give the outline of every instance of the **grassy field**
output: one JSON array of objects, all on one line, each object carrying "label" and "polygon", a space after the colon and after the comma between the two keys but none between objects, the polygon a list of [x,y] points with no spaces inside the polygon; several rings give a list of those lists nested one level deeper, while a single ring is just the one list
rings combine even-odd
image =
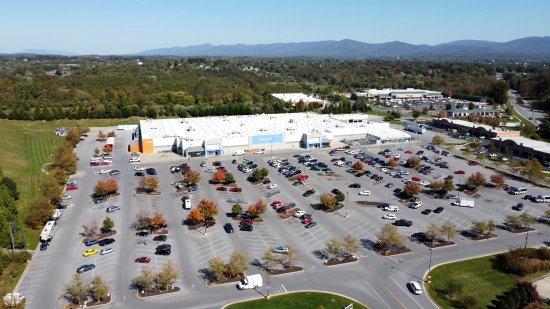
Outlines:
[{"label": "grassy field", "polygon": [[[464,295],[471,295],[477,299],[479,308],[486,308],[495,297],[504,292],[513,288],[518,282],[513,276],[494,269],[492,265],[493,256],[479,258],[443,265],[433,269],[431,273],[432,279],[428,287],[428,292],[440,308],[461,308]],[[446,292],[449,282],[460,282],[463,286],[463,290],[461,294],[451,300],[446,297]]]},{"label": "grassy field", "polygon": [[[138,123],[138,117],[130,119],[98,119],[77,121],[73,120],[43,121],[20,121],[0,120],[0,134],[3,138],[3,149],[0,153],[0,163],[5,174],[16,182],[21,195],[17,205],[20,214],[19,220],[22,227],[32,201],[38,196],[40,183],[48,176],[41,172],[42,165],[51,161],[50,154],[59,146],[63,139],[54,134],[53,129],[59,127],[68,127],[78,124],[89,127],[100,126],[110,126],[120,124],[134,124]],[[34,249],[38,241],[38,236],[40,231],[24,228],[25,237],[30,249]]]},{"label": "grassy field", "polygon": [[291,293],[283,295],[271,297],[269,300],[265,299],[261,299],[234,304],[226,307],[229,309],[277,309],[281,308],[290,309],[305,309],[330,308],[341,309],[353,302],[353,308],[356,309],[366,308],[366,307],[347,298],[332,294],[313,292],[302,292],[300,293]]}]

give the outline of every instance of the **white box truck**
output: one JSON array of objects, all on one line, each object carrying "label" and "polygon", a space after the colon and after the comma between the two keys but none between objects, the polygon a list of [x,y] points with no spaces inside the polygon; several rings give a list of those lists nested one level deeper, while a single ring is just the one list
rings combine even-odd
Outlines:
[{"label": "white box truck", "polygon": [[259,274],[254,274],[256,275],[251,275],[247,276],[240,281],[238,285],[239,290],[253,289],[258,288],[263,286],[263,280],[261,275]]},{"label": "white box truck", "polygon": [[468,200],[460,198],[458,198],[453,202],[452,201],[451,205],[457,206],[474,208],[475,201],[473,200]]},{"label": "white box truck", "polygon": [[244,150],[235,150],[237,151],[233,152],[233,156],[241,156],[245,154]]}]

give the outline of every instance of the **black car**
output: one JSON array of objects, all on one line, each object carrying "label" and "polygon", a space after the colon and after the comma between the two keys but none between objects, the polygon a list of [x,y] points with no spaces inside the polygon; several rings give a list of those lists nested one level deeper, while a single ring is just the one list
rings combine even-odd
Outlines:
[{"label": "black car", "polygon": [[171,253],[171,249],[157,249],[155,252],[156,255],[170,255]]},{"label": "black car", "polygon": [[341,192],[341,191],[337,189],[334,189],[330,192],[336,195],[340,194]]},{"label": "black car", "polygon": [[522,203],[518,203],[518,204],[512,207],[512,209],[516,210],[517,211],[522,211],[524,208],[524,204]]},{"label": "black car", "polygon": [[140,236],[145,237],[149,236],[150,232],[149,234],[149,231],[140,231],[136,233],[136,236]]},{"label": "black car", "polygon": [[228,233],[234,233],[234,229],[231,223],[227,223],[223,226],[225,230]]},{"label": "black car", "polygon": [[115,239],[111,238],[104,238],[106,239],[102,239],[98,242],[99,246],[103,246],[108,245],[115,242]]},{"label": "black car", "polygon": [[382,208],[382,209],[391,205],[388,203],[382,203],[380,204],[376,207],[381,208]]},{"label": "black car", "polygon": [[106,199],[103,197],[99,197],[94,200],[95,204],[98,204],[106,202]]},{"label": "black car", "polygon": [[253,231],[253,226],[249,224],[244,224],[240,226],[240,230],[243,231]]},{"label": "black car", "polygon": [[350,184],[349,187],[350,188],[361,188],[361,184],[359,183],[352,183],[354,184]]},{"label": "black car", "polygon": [[81,266],[77,269],[77,273],[82,273],[86,272],[95,268],[95,265],[93,264],[86,264]]},{"label": "black car", "polygon": [[43,243],[41,243],[40,246],[40,251],[44,251],[47,250],[47,249],[49,245],[49,243],[45,242]]},{"label": "black car", "polygon": [[120,174],[120,171],[118,170],[113,170],[109,173],[111,176],[115,176]]},{"label": "black car", "polygon": [[171,245],[169,244],[160,244],[162,245],[158,245],[156,248],[156,251],[163,250],[171,250]]},{"label": "black car", "polygon": [[151,168],[152,169],[147,169],[146,171],[147,175],[153,176],[158,174],[157,173],[155,169]]},{"label": "black car", "polygon": [[374,180],[378,182],[383,180],[383,177],[381,176],[378,177]]},{"label": "black car", "polygon": [[173,175],[173,173],[177,173],[181,172],[181,167],[177,166],[172,166],[170,167],[170,171]]},{"label": "black car", "polygon": [[397,194],[401,192],[403,190],[401,188],[397,188],[392,191],[396,194]]},{"label": "black car", "polygon": [[167,236],[165,235],[158,235],[154,237],[153,240],[154,241],[165,241],[167,240]]},{"label": "black car", "polygon": [[394,223],[395,226],[404,226],[408,227],[412,226],[413,222],[410,220],[402,219],[398,219],[400,220],[396,220]]},{"label": "black car", "polygon": [[422,211],[421,214],[426,215],[430,214],[432,211],[431,209],[426,209]]},{"label": "black car", "polygon": [[414,238],[416,241],[421,242],[426,242],[428,239],[426,233],[422,232],[418,232],[411,235],[411,238]]},{"label": "black car", "polygon": [[439,213],[438,214],[444,211],[444,208],[442,207],[438,207],[432,211],[435,213]]},{"label": "black car", "polygon": [[145,176],[145,173],[141,171],[136,171],[134,175],[140,177]]},{"label": "black car", "polygon": [[314,194],[315,192],[315,190],[314,189],[310,189],[306,191],[303,195],[304,197],[308,197]]}]

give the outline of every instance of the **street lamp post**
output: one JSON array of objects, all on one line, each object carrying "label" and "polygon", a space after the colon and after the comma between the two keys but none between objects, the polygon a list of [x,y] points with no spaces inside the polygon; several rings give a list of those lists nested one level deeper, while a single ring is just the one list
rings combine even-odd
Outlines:
[{"label": "street lamp post", "polygon": [[267,278],[267,294],[266,298],[269,299],[270,297],[270,277],[269,270],[270,269],[266,268]]},{"label": "street lamp post", "polygon": [[345,218],[348,218],[348,214],[349,198],[349,193],[350,192],[346,191],[346,211]]},{"label": "street lamp post", "polygon": [[432,252],[433,252],[431,248],[428,250],[430,251],[429,260],[429,268],[426,282],[429,283],[430,283],[431,279],[431,270],[432,256]]},{"label": "street lamp post", "polygon": [[527,228],[527,230],[526,235],[524,248],[527,248],[528,240],[530,226],[528,223]]}]

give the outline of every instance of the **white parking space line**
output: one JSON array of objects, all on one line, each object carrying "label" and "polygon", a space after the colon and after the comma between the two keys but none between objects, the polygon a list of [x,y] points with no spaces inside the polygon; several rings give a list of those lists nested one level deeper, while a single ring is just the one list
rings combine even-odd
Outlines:
[{"label": "white parking space line", "polygon": [[386,305],[387,308],[391,309],[391,307],[376,291],[367,281],[364,281],[364,282],[368,287],[368,291],[369,291],[375,294],[382,303]]}]

